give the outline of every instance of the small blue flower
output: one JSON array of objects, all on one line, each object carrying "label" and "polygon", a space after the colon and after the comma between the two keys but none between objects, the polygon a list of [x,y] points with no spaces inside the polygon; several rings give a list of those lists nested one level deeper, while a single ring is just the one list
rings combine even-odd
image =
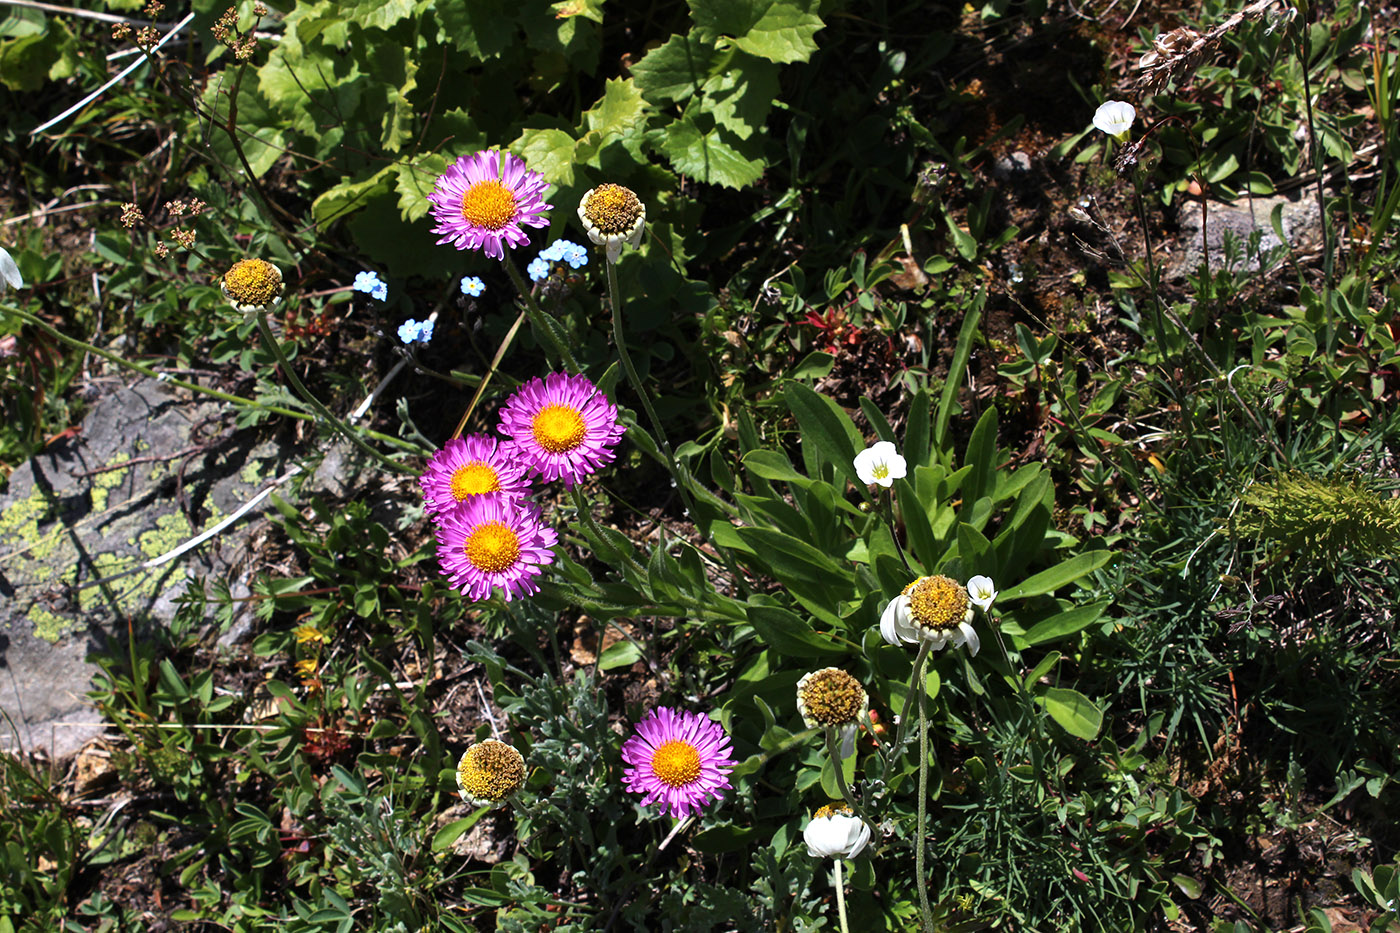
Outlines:
[{"label": "small blue flower", "polygon": [[576,244],[569,244],[571,248],[565,252],[564,259],[572,269],[579,269],[586,265],[588,261],[588,257],[587,250],[583,247]]},{"label": "small blue flower", "polygon": [[479,297],[484,291],[484,283],[479,277],[473,276],[466,276],[461,279],[460,285],[461,293],[466,296],[475,297]]},{"label": "small blue flower", "polygon": [[380,280],[374,287],[370,293],[372,297],[380,301],[385,301],[387,298],[387,284]]},{"label": "small blue flower", "polygon": [[563,245],[566,241],[556,241],[540,252],[539,259],[545,260],[549,262],[557,262],[563,260]]},{"label": "small blue flower", "polygon": [[373,295],[376,290],[382,288],[387,288],[374,271],[360,271],[355,278],[352,288],[357,291]]},{"label": "small blue flower", "polygon": [[430,319],[420,322],[410,319],[399,326],[397,333],[401,341],[405,344],[421,343],[426,344],[431,340],[434,324]]},{"label": "small blue flower", "polygon": [[532,261],[527,267],[527,273],[532,281],[539,282],[547,278],[550,272],[550,264],[546,259],[542,253],[541,256]]}]

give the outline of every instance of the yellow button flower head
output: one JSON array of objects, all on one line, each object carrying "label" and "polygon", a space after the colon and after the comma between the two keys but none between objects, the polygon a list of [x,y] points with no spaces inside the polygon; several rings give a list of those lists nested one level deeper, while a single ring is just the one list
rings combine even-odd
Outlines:
[{"label": "yellow button flower head", "polygon": [[234,264],[219,281],[223,295],[235,309],[245,314],[250,314],[269,310],[281,300],[285,287],[281,271],[274,265],[262,259],[245,259]]},{"label": "yellow button flower head", "polygon": [[853,752],[858,722],[865,718],[868,700],[867,692],[856,678],[839,668],[830,667],[803,675],[797,686],[797,700],[799,712],[806,727],[829,727],[839,729],[841,740],[840,754],[844,758]]},{"label": "yellow button flower head", "polygon": [[636,249],[640,244],[646,217],[645,206],[631,189],[607,182],[589,191],[583,196],[578,208],[578,215],[591,241],[605,247],[607,262],[616,263],[624,242]]},{"label": "yellow button flower head", "polygon": [[523,756],[510,745],[493,739],[488,739],[470,747],[461,758],[456,771],[456,776],[460,796],[477,807],[502,805],[506,799],[523,785],[526,773]]},{"label": "yellow button flower head", "polygon": [[935,575],[922,577],[907,586],[900,596],[890,602],[882,614],[880,625],[882,635],[889,644],[913,643],[922,638],[930,642],[934,651],[950,646],[967,645],[971,656],[975,656],[980,648],[980,640],[971,623],[974,613],[967,589],[949,577]]}]

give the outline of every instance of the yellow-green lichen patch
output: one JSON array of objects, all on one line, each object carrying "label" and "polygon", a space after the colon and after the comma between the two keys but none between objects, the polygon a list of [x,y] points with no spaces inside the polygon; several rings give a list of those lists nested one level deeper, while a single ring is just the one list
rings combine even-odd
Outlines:
[{"label": "yellow-green lichen patch", "polygon": [[75,627],[73,621],[62,617],[40,606],[36,605],[31,607],[28,613],[29,620],[33,625],[33,632],[36,637],[55,644],[65,635]]},{"label": "yellow-green lichen patch", "polygon": [[0,512],[0,540],[7,551],[14,553],[22,552],[28,560],[42,561],[47,558],[61,541],[62,526],[56,526],[45,532],[39,531],[39,525],[51,519],[50,504],[43,491],[35,487],[27,498],[13,503]]},{"label": "yellow-green lichen patch", "polygon": [[142,554],[148,559],[154,559],[177,547],[192,535],[190,524],[182,513],[172,512],[162,516],[157,520],[155,528],[142,533],[138,539],[138,546]]},{"label": "yellow-green lichen patch", "polygon": [[[101,512],[106,509],[110,491],[120,485],[130,471],[128,467],[108,470],[94,475],[92,479],[92,487],[90,491],[93,512]],[[131,459],[130,454],[123,452],[115,454],[107,466],[125,462]]]},{"label": "yellow-green lichen patch", "polygon": [[[138,588],[136,578],[121,578],[117,580],[108,580],[130,569],[137,563],[135,556],[106,552],[95,555],[92,560],[92,578],[83,580],[83,586],[78,592],[79,607],[86,612],[106,605],[109,593],[120,602],[132,591]],[[97,580],[110,581],[98,586]],[[118,606],[123,609],[128,607]]]},{"label": "yellow-green lichen patch", "polygon": [[259,461],[255,460],[250,460],[243,468],[240,472],[239,477],[242,482],[249,485],[260,485],[265,478],[263,472],[259,468]]}]

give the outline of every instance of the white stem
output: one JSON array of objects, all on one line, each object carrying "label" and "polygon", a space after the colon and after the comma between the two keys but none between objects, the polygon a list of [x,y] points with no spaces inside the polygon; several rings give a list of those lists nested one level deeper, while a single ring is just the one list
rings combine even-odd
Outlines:
[{"label": "white stem", "polygon": [[834,860],[834,885],[836,892],[838,911],[838,916],[841,933],[849,933],[844,896],[844,886],[842,874],[843,866],[843,859],[839,857]]}]

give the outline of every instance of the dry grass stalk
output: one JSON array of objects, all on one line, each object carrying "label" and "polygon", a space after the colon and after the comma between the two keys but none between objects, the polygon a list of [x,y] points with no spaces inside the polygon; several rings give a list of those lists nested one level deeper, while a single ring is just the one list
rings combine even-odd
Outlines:
[{"label": "dry grass stalk", "polygon": [[1223,22],[1203,34],[1190,26],[1182,26],[1155,37],[1152,50],[1143,55],[1138,64],[1141,73],[1138,80],[1140,88],[1147,93],[1159,93],[1173,80],[1180,84],[1217,48],[1221,39],[1244,22],[1260,19],[1271,7],[1280,6],[1284,17],[1292,17],[1297,8],[1283,4],[1278,0],[1255,0]]}]

